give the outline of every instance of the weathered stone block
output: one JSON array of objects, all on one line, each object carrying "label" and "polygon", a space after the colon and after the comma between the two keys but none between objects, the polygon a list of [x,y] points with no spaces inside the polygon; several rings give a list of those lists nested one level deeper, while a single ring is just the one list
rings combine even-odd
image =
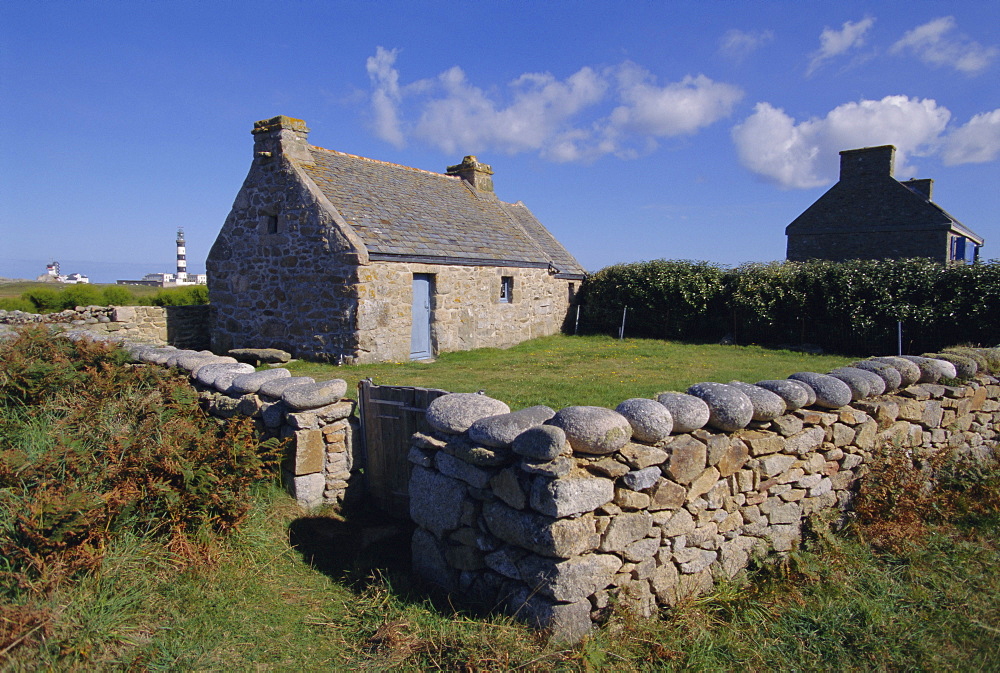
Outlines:
[{"label": "weathered stone block", "polygon": [[518,564],[521,577],[533,591],[560,601],[573,602],[585,599],[596,591],[603,589],[610,585],[613,577],[622,566],[622,561],[616,556],[609,554],[587,554],[564,561],[530,555],[523,558]]},{"label": "weathered stone block", "polygon": [[620,552],[630,544],[649,535],[652,525],[652,518],[647,512],[629,512],[613,517],[603,535],[599,550],[607,552]]},{"label": "weathered stone block", "polygon": [[707,448],[705,444],[688,435],[682,435],[671,442],[668,446],[670,457],[666,467],[666,474],[679,484],[689,484],[702,473],[706,466],[707,456]]},{"label": "weathered stone block", "polygon": [[592,515],[566,519],[555,519],[538,514],[517,511],[497,501],[488,501],[483,504],[482,514],[491,533],[502,540],[509,543],[545,556],[568,558],[597,548],[601,538],[596,532],[596,521]]},{"label": "weathered stone block", "polygon": [[665,478],[661,478],[654,486],[650,494],[650,503],[648,507],[650,511],[669,510],[673,510],[682,507],[687,497],[687,488]]},{"label": "weathered stone block", "polygon": [[714,467],[708,467],[697,477],[692,482],[689,488],[686,500],[691,501],[706,493],[715,486],[720,477],[719,471]]},{"label": "weathered stone block", "polygon": [[536,479],[531,490],[530,499],[531,507],[540,513],[559,518],[594,510],[604,504],[612,501],[614,497],[614,481],[607,479],[572,474],[561,478],[552,480],[542,478]]},{"label": "weathered stone block", "polygon": [[319,472],[323,470],[325,455],[325,444],[320,430],[299,430],[294,432],[293,439],[289,446],[290,452],[286,465],[287,469],[297,476]]},{"label": "weathered stone block", "polygon": [[741,468],[746,462],[749,456],[749,451],[747,445],[741,440],[737,438],[733,438],[728,444],[726,449],[715,465],[717,468],[721,477],[727,477],[733,474]]},{"label": "weathered stone block", "polygon": [[461,525],[462,506],[468,492],[465,484],[435,471],[414,465],[410,478],[409,487],[409,502],[411,519],[419,526],[432,532],[439,537],[443,537],[445,533],[458,529]]}]

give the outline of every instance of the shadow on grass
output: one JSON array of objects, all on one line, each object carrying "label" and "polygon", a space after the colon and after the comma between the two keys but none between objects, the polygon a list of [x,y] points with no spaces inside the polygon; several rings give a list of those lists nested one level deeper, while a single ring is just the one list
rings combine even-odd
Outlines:
[{"label": "shadow on grass", "polygon": [[364,511],[354,508],[345,512],[327,516],[306,516],[293,520],[288,527],[289,543],[302,557],[302,561],[332,580],[356,592],[363,592],[377,585],[388,586],[396,598],[405,603],[426,606],[429,602],[441,615],[462,615],[475,619],[484,619],[502,612],[500,605],[468,596],[458,596],[414,574],[412,570],[411,541],[415,525],[410,521],[391,518],[373,509]]},{"label": "shadow on grass", "polygon": [[349,511],[335,516],[305,516],[292,521],[289,527],[289,544],[302,555],[303,561],[330,578],[355,590],[362,590],[381,577],[396,589],[409,589],[412,583],[410,542],[414,527],[411,522],[388,517],[376,512]]}]

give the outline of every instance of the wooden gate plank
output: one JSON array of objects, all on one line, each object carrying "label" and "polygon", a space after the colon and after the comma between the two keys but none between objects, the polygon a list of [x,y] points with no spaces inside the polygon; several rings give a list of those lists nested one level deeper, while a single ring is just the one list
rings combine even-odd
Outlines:
[{"label": "wooden gate plank", "polygon": [[361,381],[359,385],[359,405],[366,465],[367,487],[369,498],[381,510],[393,516],[404,518],[409,517],[408,484],[411,467],[408,458],[411,437],[416,432],[429,432],[430,428],[426,420],[426,407],[435,399],[448,391],[402,386],[379,386],[369,381]]}]

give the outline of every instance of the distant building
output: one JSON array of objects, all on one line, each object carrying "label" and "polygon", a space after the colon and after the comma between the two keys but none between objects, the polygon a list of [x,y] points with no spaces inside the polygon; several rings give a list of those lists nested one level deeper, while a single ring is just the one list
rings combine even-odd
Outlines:
[{"label": "distant building", "polygon": [[183,228],[178,228],[176,243],[176,274],[164,273],[155,273],[147,274],[140,280],[117,280],[118,285],[143,285],[148,286],[171,287],[194,285],[207,285],[207,274],[201,274],[191,275],[187,273],[186,250]]},{"label": "distant building", "polygon": [[89,277],[83,274],[75,273],[64,275],[60,274],[60,266],[58,261],[51,261],[46,268],[46,272],[35,279],[40,282],[55,282],[67,284],[90,284]]},{"label": "distant building", "polygon": [[928,258],[941,262],[969,263],[978,260],[983,239],[931,201],[933,179],[916,179],[900,182],[893,177],[895,146],[887,145],[841,151],[840,180],[787,227],[787,259],[791,261],[822,260]]}]

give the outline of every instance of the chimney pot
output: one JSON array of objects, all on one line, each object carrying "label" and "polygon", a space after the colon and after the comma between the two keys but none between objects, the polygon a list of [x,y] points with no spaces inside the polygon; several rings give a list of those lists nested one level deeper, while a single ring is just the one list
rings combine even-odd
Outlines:
[{"label": "chimney pot", "polygon": [[867,180],[880,177],[893,177],[894,171],[894,157],[896,149],[893,145],[885,145],[840,151],[840,181],[860,179]]},{"label": "chimney pot", "polygon": [[464,156],[462,163],[447,168],[446,174],[460,177],[480,192],[493,193],[494,189],[492,179],[494,172],[491,166],[479,162],[476,156],[472,155]]},{"label": "chimney pot", "polygon": [[308,148],[308,134],[310,130],[303,120],[280,115],[272,118],[255,122],[252,132],[254,139],[254,156],[262,161],[266,161],[276,156],[281,155],[304,161],[313,161]]}]

